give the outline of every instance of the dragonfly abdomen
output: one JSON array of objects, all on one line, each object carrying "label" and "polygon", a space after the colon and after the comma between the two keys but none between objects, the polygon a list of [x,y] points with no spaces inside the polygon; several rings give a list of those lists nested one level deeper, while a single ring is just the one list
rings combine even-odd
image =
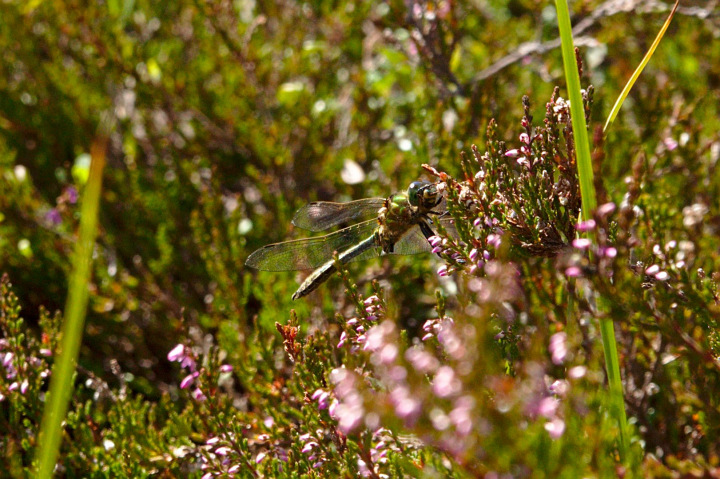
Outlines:
[{"label": "dragonfly abdomen", "polygon": [[[295,300],[308,294],[316,289],[332,275],[336,270],[334,259],[330,259],[318,268],[309,276],[305,280],[291,298]],[[353,259],[371,248],[379,246],[377,232],[356,245],[342,252],[338,255],[338,259],[343,265],[349,262]]]}]

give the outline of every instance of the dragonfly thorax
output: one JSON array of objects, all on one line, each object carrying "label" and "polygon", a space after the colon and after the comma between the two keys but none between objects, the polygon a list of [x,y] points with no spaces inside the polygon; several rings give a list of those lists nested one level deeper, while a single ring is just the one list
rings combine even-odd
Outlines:
[{"label": "dragonfly thorax", "polygon": [[385,206],[378,211],[378,219],[379,227],[377,231],[377,240],[384,253],[392,252],[394,246],[408,231],[412,227],[420,222],[439,202],[440,193],[434,184],[426,182],[413,182],[405,193],[398,193],[391,196],[385,201]]}]

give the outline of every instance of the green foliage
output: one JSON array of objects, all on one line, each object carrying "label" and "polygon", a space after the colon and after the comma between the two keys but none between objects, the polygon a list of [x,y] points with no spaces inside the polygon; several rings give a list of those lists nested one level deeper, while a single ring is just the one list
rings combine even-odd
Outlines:
[{"label": "green foliage", "polygon": [[[10,277],[0,285],[0,372],[1,470],[22,476],[33,460],[50,367],[57,351],[60,315],[45,312],[63,309],[79,219],[78,194],[84,189],[83,164],[104,111],[118,122],[109,142],[85,334],[58,465],[58,475],[73,477],[199,477],[233,472],[240,477],[474,477],[494,473],[525,477],[601,477],[623,473],[617,461],[617,426],[609,420],[598,318],[615,323],[631,441],[626,473],[644,477],[698,474],[717,466],[720,453],[718,299],[719,101],[720,50],[711,48],[718,18],[681,8],[605,140],[598,132],[609,108],[667,15],[639,10],[632,14],[600,9],[597,2],[573,2],[576,18],[594,19],[581,48],[586,107],[599,205],[616,204],[593,213],[597,246],[573,245],[579,204],[573,142],[566,105],[560,50],[520,44],[553,41],[557,35],[555,12],[534,2],[275,2],[152,2],[133,0],[83,5],[64,2],[4,2],[0,9],[0,271]],[[444,182],[455,231],[438,232],[443,277],[430,274],[438,261],[430,255],[353,263],[316,292],[296,303],[289,300],[302,273],[256,273],[242,268],[247,254],[264,244],[299,237],[290,224],[294,211],[308,201],[386,197],[424,174]]]}]

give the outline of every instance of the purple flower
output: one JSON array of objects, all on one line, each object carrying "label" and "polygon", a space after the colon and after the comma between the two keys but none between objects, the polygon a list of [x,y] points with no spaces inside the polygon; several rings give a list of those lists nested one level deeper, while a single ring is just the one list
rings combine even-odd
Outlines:
[{"label": "purple flower", "polygon": [[197,401],[201,402],[205,400],[206,398],[205,394],[204,394],[200,388],[197,388],[191,393],[193,398]]},{"label": "purple flower", "polygon": [[441,238],[438,236],[430,236],[432,237],[428,238],[429,243],[434,247],[439,246],[442,242],[442,238]]},{"label": "purple flower", "polygon": [[530,142],[530,138],[528,134],[523,132],[519,136],[519,140],[524,143],[529,144]]},{"label": "purple flower", "polygon": [[67,200],[70,204],[75,204],[77,201],[79,196],[76,188],[72,186],[69,186],[65,191],[65,193]]},{"label": "purple flower", "polygon": [[448,273],[447,266],[443,265],[444,266],[439,267],[437,271],[437,273],[440,277],[444,277],[448,275]]},{"label": "purple flower", "polygon": [[512,158],[516,158],[520,155],[520,151],[517,149],[510,149],[512,150],[508,150],[505,154],[506,157]]},{"label": "purple flower", "polygon": [[56,208],[52,208],[46,213],[45,218],[47,222],[54,226],[58,225],[62,222],[62,218],[59,212]]},{"label": "purple flower", "polygon": [[256,464],[260,464],[264,459],[267,455],[267,451],[263,451],[256,456],[255,461]]},{"label": "purple flower", "polygon": [[225,373],[230,372],[233,370],[233,366],[228,364],[224,364],[220,366],[220,371]]}]

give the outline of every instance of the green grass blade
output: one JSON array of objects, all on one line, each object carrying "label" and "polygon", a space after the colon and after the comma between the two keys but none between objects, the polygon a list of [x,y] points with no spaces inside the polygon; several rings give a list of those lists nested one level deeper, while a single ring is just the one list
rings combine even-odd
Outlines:
[{"label": "green grass blade", "polygon": [[[593,172],[591,160],[590,149],[580,87],[580,81],[573,42],[569,12],[566,0],[556,0],[559,27],[562,45],[562,52],[568,92],[571,104],[572,123],[576,149],[578,170],[582,202],[582,218],[586,220],[591,218],[591,214],[597,204],[593,180]],[[608,377],[610,400],[610,414],[617,420],[620,431],[620,441],[619,448],[621,459],[625,460],[628,456],[629,448],[629,440],[617,348],[614,332],[614,326],[611,319],[600,318],[600,327]]]},{"label": "green grass blade", "polygon": [[99,205],[108,136],[109,122],[105,117],[101,122],[99,132],[91,148],[91,163],[89,176],[82,199],[79,239],[75,247],[67,301],[65,309],[59,355],[52,369],[50,389],[45,406],[35,461],[37,468],[35,477],[42,478],[52,477],[61,442],[62,424],[66,414],[73,387],[72,383],[81,341],[89,294],[88,287],[91,272],[92,254],[96,236]]},{"label": "green grass blade", "polygon": [[651,46],[625,86],[613,106],[602,131],[606,131],[609,125],[613,122],[617,115],[629,92],[651,58],[664,35],[674,15],[679,4],[679,0],[677,0],[669,16]]},{"label": "green grass blade", "polygon": [[587,128],[583,106],[578,68],[575,56],[575,51],[572,36],[572,32],[568,8],[566,0],[556,0],[559,27],[561,39],[561,47],[568,93],[571,105],[572,124],[577,158],[577,163],[582,201],[582,220],[590,219],[592,211],[596,208],[596,197],[593,180],[593,173]]}]

